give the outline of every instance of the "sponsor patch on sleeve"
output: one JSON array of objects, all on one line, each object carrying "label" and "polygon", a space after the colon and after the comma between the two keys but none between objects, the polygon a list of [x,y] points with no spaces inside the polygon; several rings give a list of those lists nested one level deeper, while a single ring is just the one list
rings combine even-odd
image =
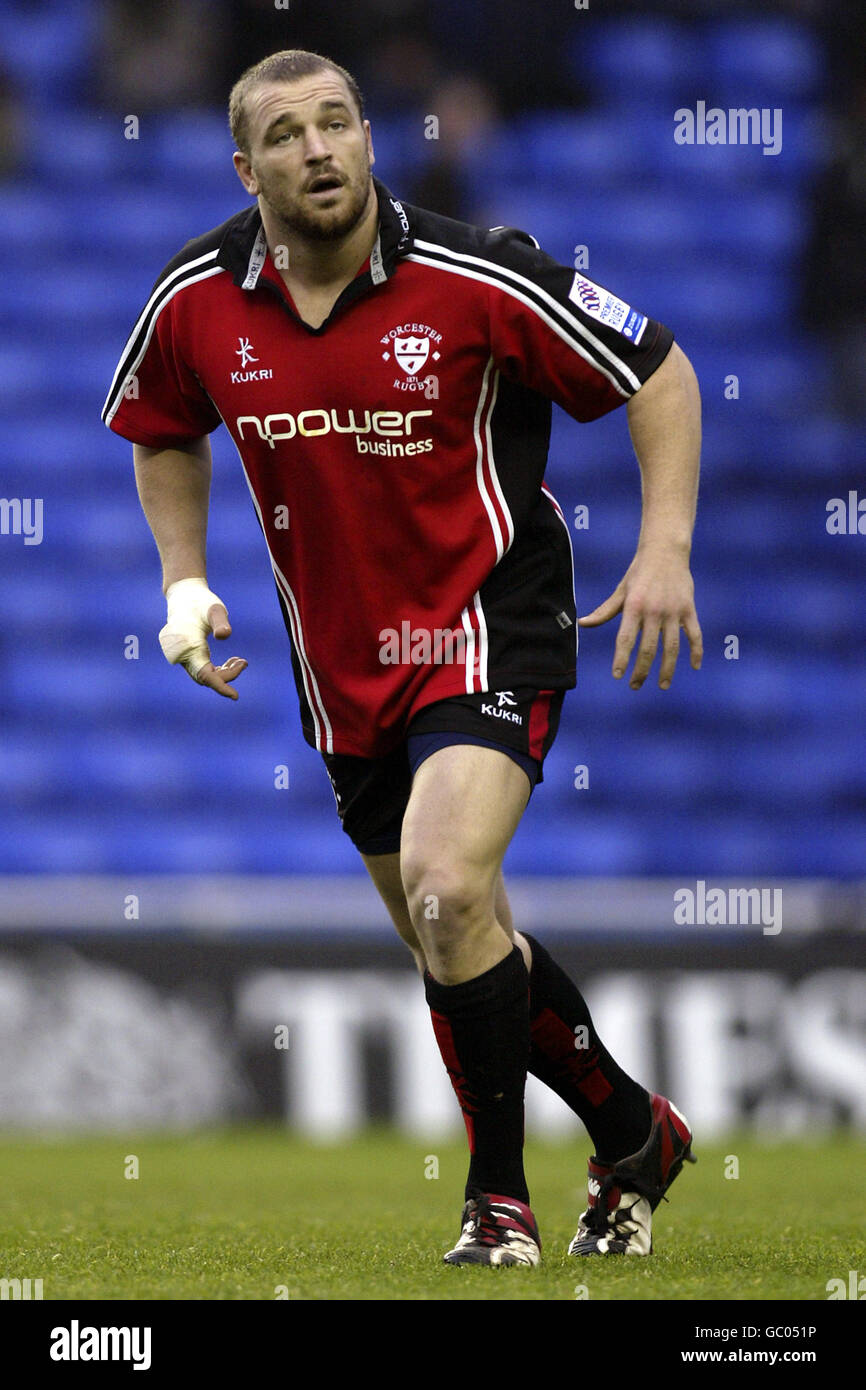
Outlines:
[{"label": "sponsor patch on sleeve", "polygon": [[620,333],[634,343],[638,344],[646,326],[647,318],[622,300],[578,272],[575,276],[568,297],[586,314]]}]

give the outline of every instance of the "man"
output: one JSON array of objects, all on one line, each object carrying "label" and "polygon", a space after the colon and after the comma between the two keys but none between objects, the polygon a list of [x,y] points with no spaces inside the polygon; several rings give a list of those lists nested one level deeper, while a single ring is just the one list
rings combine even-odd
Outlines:
[{"label": "man", "polygon": [[473,228],[400,203],[372,176],[372,134],[352,77],[328,58],[296,50],[274,54],[243,74],[230,96],[235,170],[256,204],[186,246],[162,273],[124,351],[104,410],[106,423],[133,442],[139,495],[160,552],[169,618],[159,637],[166,655],[202,684],[231,699],[245,660],[211,663],[206,634],[223,641],[231,632],[226,608],[206,584],[205,538],[210,470],[208,435],[223,420],[239,451],[269,552],[287,630],[305,737],[323,756],[342,820],[424,978],[435,1034],[464,1114],[471,1154],[460,1238],[446,1262],[536,1265],[541,1248],[523,1169],[523,1097],[527,1068],[553,1088],[585,1123],[593,1143],[588,1202],[569,1250],[576,1255],[651,1252],[651,1213],[690,1155],[691,1131],[673,1106],[628,1078],[601,1044],[582,995],[532,936],[514,931],[502,878],[501,863],[554,739],[564,692],[575,684],[576,630],[570,539],[558,504],[543,484],[552,398],[579,420],[590,420],[624,402],[643,478],[643,516],[636,556],[614,593],[581,623],[595,626],[621,613],[613,676],[622,677],[641,632],[631,686],[644,684],[662,635],[660,685],[671,685],[682,625],[697,669],[702,649],[688,562],[699,472],[699,399],[694,374],[668,330],[546,255],[521,231]]}]

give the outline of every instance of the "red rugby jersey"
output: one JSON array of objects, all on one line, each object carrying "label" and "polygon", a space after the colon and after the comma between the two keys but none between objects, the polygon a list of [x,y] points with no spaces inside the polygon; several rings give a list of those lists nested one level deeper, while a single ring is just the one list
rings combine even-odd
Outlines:
[{"label": "red rugby jersey", "polygon": [[574,686],[577,639],[571,546],[567,523],[544,481],[553,400],[579,421],[594,419],[626,401],[663,361],[673,334],[581,274],[552,260],[524,233],[508,228],[480,229],[401,203],[376,179],[380,230],[370,258],[316,330],[302,322],[271,259],[256,205],[186,245],[162,272],[122,354],[103,412],[105,423],[127,439],[152,447],[179,445],[225,424],[238,449],[265,538],[287,629],[305,738],[320,751],[374,757],[401,741],[408,721],[421,707],[450,695],[525,686],[554,689]]}]

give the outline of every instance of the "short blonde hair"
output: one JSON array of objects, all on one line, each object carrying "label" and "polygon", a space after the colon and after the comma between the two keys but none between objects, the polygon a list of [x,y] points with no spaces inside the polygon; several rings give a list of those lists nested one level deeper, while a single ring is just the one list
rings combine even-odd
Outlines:
[{"label": "short blonde hair", "polygon": [[270,82],[293,81],[325,69],[333,71],[344,80],[358,111],[360,120],[364,119],[362,94],[355,80],[348,71],[326,56],[300,49],[282,50],[268,56],[246,70],[232,88],[229,101],[229,123],[232,135],[239,150],[246,155],[250,154],[249,131],[245,105],[247,96],[253,87]]}]

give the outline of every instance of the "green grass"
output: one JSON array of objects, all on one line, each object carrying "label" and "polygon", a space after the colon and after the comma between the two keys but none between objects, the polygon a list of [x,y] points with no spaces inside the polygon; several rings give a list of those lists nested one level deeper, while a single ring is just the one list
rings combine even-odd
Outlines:
[{"label": "green grass", "polygon": [[[529,1144],[526,1167],[545,1248],[541,1269],[454,1269],[441,1264],[441,1255],[456,1239],[466,1159],[463,1145],[416,1142],[377,1131],[340,1146],[316,1147],[271,1128],[214,1132],[174,1139],[149,1136],[52,1141],[0,1139],[0,1278],[43,1278],[44,1299],[271,1300],[282,1285],[291,1299],[574,1300],[577,1285],[585,1285],[591,1300],[826,1300],[826,1280],[866,1268],[863,1237],[864,1145],[850,1138],[762,1145],[734,1135],[724,1145],[700,1146],[698,1166],[687,1168],[654,1218],[655,1254],[647,1260],[569,1259],[564,1253],[585,1198],[585,1145]],[[139,1179],[124,1178],[125,1158],[132,1153],[139,1159]],[[434,1153],[439,1161],[439,1180],[425,1179],[425,1158]],[[739,1161],[739,1179],[725,1179],[725,1157],[734,1153]]]}]

